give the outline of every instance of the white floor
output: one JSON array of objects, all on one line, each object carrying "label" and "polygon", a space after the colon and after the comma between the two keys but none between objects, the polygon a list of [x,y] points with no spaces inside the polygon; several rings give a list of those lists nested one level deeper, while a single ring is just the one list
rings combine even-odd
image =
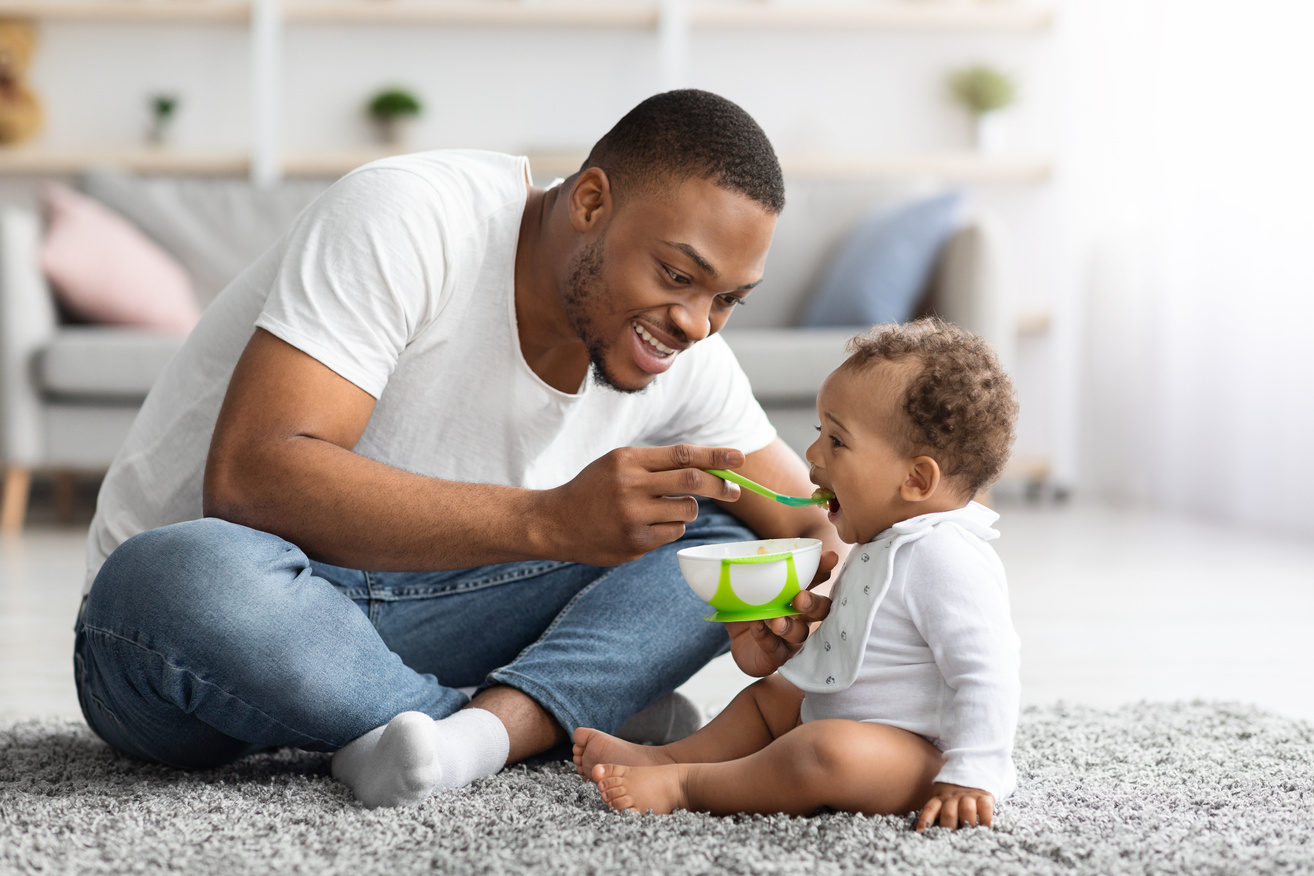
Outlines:
[{"label": "white floor", "polygon": [[[1085,505],[1025,504],[1002,504],[1001,539],[996,544],[1009,573],[1015,623],[1023,644],[1023,703],[1067,702],[1109,706],[1142,700],[1221,699],[1251,703],[1314,722],[1314,545],[1306,540],[1243,532],[1185,519]],[[84,528],[37,521],[21,535],[0,541],[0,719],[46,715],[79,716],[71,679],[72,624],[80,592]],[[725,704],[747,681],[727,657],[713,662],[682,689],[710,714]]]}]

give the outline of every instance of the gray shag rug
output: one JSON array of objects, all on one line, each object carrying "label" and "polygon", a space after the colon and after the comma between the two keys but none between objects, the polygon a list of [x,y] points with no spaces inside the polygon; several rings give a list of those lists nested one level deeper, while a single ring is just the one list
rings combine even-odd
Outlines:
[{"label": "gray shag rug", "polygon": [[828,813],[808,818],[773,816],[714,817],[685,811],[668,816],[623,815],[606,810],[595,790],[562,761],[520,766],[409,810],[364,811],[328,774],[328,756],[289,751],[251,757],[226,768],[188,774],[149,766],[115,754],[78,721],[26,721],[0,726],[0,873],[241,873],[290,872],[320,874],[481,873],[609,873],[1192,874],[1314,873],[1314,726],[1241,705],[1198,702],[1136,705],[1110,711],[1060,705],[1024,711],[1016,749],[1020,788],[998,811],[995,829],[913,832],[911,818]]}]

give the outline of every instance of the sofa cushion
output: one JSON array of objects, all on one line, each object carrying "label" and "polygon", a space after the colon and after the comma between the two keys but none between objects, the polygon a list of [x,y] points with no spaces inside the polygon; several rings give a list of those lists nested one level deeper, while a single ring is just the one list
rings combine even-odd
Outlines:
[{"label": "sofa cushion", "polygon": [[205,307],[223,288],[281,236],[300,212],[332,183],[329,179],[287,180],[265,189],[247,180],[185,177],[147,177],[112,169],[97,169],[82,174],[79,188],[135,223],[146,234],[175,256],[191,276],[198,302]]},{"label": "sofa cushion", "polygon": [[832,326],[869,326],[882,323],[903,322],[911,318],[927,286],[938,252],[954,230],[962,195],[952,192],[935,197],[872,212],[853,229],[828,267],[815,294],[803,314],[802,325],[811,327]]},{"label": "sofa cushion", "polygon": [[130,223],[95,200],[60,185],[50,185],[41,194],[48,224],[40,246],[40,265],[61,305],[74,317],[91,322],[152,328],[184,335],[189,332],[201,315],[187,274],[178,262]]},{"label": "sofa cushion", "polygon": [[846,358],[845,343],[858,331],[848,328],[838,329],[752,329],[726,330],[724,337],[749,379],[758,400],[764,403],[787,402],[811,405],[823,381]]},{"label": "sofa cushion", "polygon": [[136,329],[97,327],[66,327],[57,332],[51,341],[37,354],[34,369],[38,387],[47,397],[114,402],[141,402],[165,366],[182,345],[183,339],[175,335]]}]

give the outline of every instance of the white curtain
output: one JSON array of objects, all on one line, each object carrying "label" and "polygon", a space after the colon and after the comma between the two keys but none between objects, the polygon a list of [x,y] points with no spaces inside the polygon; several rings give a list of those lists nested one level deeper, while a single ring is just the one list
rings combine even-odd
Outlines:
[{"label": "white curtain", "polygon": [[1083,408],[1083,487],[1096,492],[1245,525],[1314,535],[1314,8],[1302,0],[1071,0],[1061,7],[1069,89],[1063,183],[1070,210],[1070,251],[1084,299]]}]

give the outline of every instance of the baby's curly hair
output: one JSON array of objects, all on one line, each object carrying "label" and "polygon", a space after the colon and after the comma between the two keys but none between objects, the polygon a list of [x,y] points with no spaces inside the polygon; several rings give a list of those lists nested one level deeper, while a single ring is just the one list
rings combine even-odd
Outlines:
[{"label": "baby's curly hair", "polygon": [[992,348],[985,340],[938,318],[923,318],[900,325],[880,325],[847,342],[849,357],[840,368],[859,370],[880,361],[911,365],[915,371],[909,379],[901,405],[908,418],[895,432],[912,456],[923,450],[936,458],[946,479],[972,497],[998,479],[1012,451],[1018,407],[1014,388]]}]

